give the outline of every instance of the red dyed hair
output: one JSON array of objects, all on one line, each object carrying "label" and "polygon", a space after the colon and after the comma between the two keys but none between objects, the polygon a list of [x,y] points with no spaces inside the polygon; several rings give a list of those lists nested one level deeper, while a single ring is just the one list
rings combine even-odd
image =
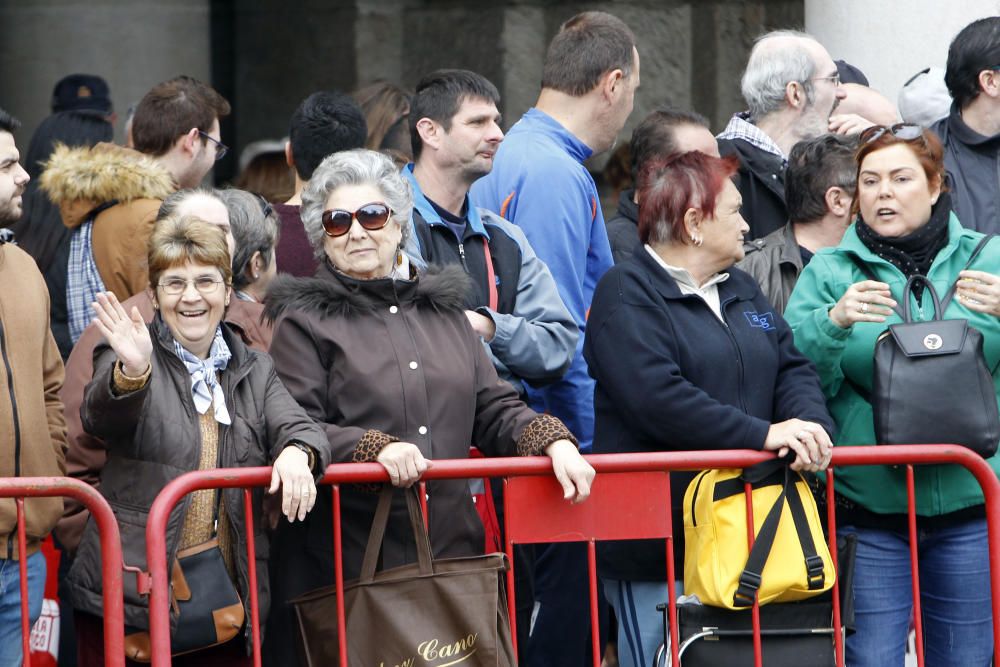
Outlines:
[{"label": "red dyed hair", "polygon": [[924,170],[928,181],[931,186],[936,184],[941,186],[943,191],[945,184],[945,167],[943,161],[943,147],[935,132],[928,129],[923,129],[922,136],[911,140],[901,139],[887,130],[875,139],[861,145],[855,155],[857,166],[857,175],[860,175],[861,165],[866,157],[873,152],[899,144],[905,145],[912,151]]},{"label": "red dyed hair", "polygon": [[686,241],[684,216],[688,209],[695,209],[706,217],[713,217],[717,200],[727,180],[737,171],[739,163],[735,155],[719,158],[696,151],[691,151],[670,158],[650,161],[643,169],[639,178],[639,215],[638,232],[642,243],[664,243],[672,240],[682,242]]}]

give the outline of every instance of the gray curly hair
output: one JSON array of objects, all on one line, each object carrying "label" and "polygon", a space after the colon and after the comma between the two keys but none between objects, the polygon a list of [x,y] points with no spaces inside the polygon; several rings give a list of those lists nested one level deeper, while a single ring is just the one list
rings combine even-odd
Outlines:
[{"label": "gray curly hair", "polygon": [[325,158],[315,171],[302,195],[300,215],[307,237],[313,248],[315,256],[321,260],[326,256],[323,246],[324,231],[321,218],[331,191],[346,185],[370,185],[378,189],[383,195],[386,203],[392,211],[391,220],[399,226],[402,234],[401,247],[405,246],[409,235],[409,221],[413,205],[412,191],[409,183],[399,172],[391,159],[384,154],[366,149],[355,149],[335,153]]}]

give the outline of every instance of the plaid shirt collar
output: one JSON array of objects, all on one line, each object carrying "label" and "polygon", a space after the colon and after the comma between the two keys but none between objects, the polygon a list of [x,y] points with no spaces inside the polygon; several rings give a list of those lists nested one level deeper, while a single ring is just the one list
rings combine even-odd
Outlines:
[{"label": "plaid shirt collar", "polygon": [[773,140],[764,132],[750,121],[750,115],[748,111],[735,113],[724,130],[718,135],[716,139],[739,139],[747,142],[763,151],[776,155],[784,161],[787,157]]}]

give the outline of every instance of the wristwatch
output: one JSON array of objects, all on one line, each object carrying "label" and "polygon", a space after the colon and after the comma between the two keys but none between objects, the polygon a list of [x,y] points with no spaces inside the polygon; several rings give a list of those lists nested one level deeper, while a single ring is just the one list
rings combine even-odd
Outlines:
[{"label": "wristwatch", "polygon": [[308,458],[308,465],[311,471],[315,466],[315,454],[313,448],[298,441],[292,440],[285,447],[294,447],[306,453]]}]

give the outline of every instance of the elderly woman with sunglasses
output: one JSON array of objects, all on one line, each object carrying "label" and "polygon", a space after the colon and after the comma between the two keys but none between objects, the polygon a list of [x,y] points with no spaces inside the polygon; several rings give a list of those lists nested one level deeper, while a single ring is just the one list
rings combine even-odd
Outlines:
[{"label": "elderly woman with sunglasses", "polygon": [[[388,157],[366,149],[338,152],[322,161],[303,194],[302,221],[321,264],[314,278],[278,277],[269,292],[266,312],[276,319],[271,353],[290,394],[327,430],[334,461],[380,462],[394,487],[411,487],[435,459],[467,458],[471,444],[488,456],[548,455],[566,499],[578,502],[587,498],[594,471],[578,453],[574,437],[558,419],[529,410],[509,384],[499,380],[481,341],[463,313],[468,278],[460,266],[432,267],[418,273],[400,249],[408,232],[412,201],[411,189]],[[271,569],[276,598],[287,599],[333,582],[331,495],[324,491],[314,512],[303,525],[279,527],[280,551]],[[482,554],[484,532],[465,480],[444,480],[427,483],[430,536],[436,557]],[[343,565],[346,578],[357,577],[378,495],[352,486],[342,491]],[[386,569],[416,559],[403,495],[396,494],[382,553],[382,564]],[[273,617],[264,654],[275,664],[295,664],[289,613]]]},{"label": "elderly woman with sunglasses", "polygon": [[[94,378],[86,389],[81,415],[86,430],[106,443],[109,457],[102,471],[100,489],[119,519],[125,563],[142,567],[146,552],[145,525],[150,506],[164,485],[189,470],[274,465],[269,493],[281,492],[282,511],[290,521],[303,520],[316,501],[315,478],[329,460],[328,438],[293,400],[278,379],[269,356],[249,349],[222,320],[232,295],[231,261],[225,233],[220,226],[188,216],[159,220],[151,237],[148,260],[150,292],[157,313],[148,327],[136,305],[127,311],[110,292],[97,295],[95,322],[106,342],[95,351]],[[195,491],[186,498],[171,519],[165,539],[171,560],[182,550],[217,541],[219,554],[244,603],[248,603],[249,586],[244,508],[240,489]],[[102,665],[100,546],[93,522],[87,524],[67,582],[77,611],[80,665]],[[228,643],[194,652],[190,659],[198,664],[248,665],[249,622]],[[147,628],[147,600],[126,583],[126,624]],[[260,526],[261,493],[255,496],[258,568],[266,567],[267,540]],[[268,613],[267,586],[261,588],[260,612]],[[189,664],[184,657],[173,664]]]},{"label": "elderly woman with sunglasses", "polygon": [[[956,296],[945,309],[944,319],[963,318],[982,333],[987,364],[993,369],[1000,367],[1000,243],[993,241],[965,268],[983,235],[964,228],[952,211],[944,183],[941,143],[931,131],[903,123],[890,127],[876,126],[863,132],[856,157],[858,173],[856,205],[859,215],[839,246],[818,251],[799,279],[785,314],[793,329],[797,346],[817,364],[829,408],[839,427],[836,445],[857,445],[875,442],[871,403],[874,344],[887,325],[900,321],[892,309],[911,275],[926,275],[940,296],[956,285]],[[920,583],[927,665],[989,665],[993,649],[984,495],[970,473],[956,465],[917,468],[916,497]],[[839,531],[858,535],[854,589],[857,632],[846,639],[848,665],[902,666],[912,606],[906,514],[907,498],[905,471],[897,466],[848,467],[837,472]],[[925,290],[911,305],[923,320],[933,317],[933,305]],[[868,279],[855,261],[862,262],[877,280]],[[1000,369],[994,371],[994,385],[1000,390]],[[988,462],[1000,472],[1000,460],[994,456]],[[964,391],[964,387],[941,387],[942,392]]]}]

